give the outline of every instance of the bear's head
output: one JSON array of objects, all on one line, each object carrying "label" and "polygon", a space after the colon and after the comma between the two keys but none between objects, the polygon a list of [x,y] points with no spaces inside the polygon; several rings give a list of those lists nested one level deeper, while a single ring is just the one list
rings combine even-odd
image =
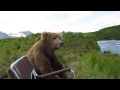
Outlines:
[{"label": "bear's head", "polygon": [[41,36],[43,40],[45,43],[46,45],[47,43],[47,47],[48,46],[55,49],[59,49],[59,48],[63,47],[62,34],[63,33],[56,33],[48,32],[44,32],[40,34],[42,35]]}]

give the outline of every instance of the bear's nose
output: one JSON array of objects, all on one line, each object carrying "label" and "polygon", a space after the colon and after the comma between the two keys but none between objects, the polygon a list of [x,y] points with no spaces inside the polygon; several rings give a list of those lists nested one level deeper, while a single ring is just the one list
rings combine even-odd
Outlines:
[{"label": "bear's nose", "polygon": [[63,47],[64,43],[61,43],[60,46]]}]

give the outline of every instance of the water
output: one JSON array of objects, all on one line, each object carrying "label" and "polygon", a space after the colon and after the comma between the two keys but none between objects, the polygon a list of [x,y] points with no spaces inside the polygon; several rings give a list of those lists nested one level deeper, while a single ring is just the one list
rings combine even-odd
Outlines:
[{"label": "water", "polygon": [[99,45],[102,52],[107,51],[111,51],[111,53],[115,54],[119,54],[120,56],[120,40],[104,40],[100,41],[97,41],[98,45]]}]

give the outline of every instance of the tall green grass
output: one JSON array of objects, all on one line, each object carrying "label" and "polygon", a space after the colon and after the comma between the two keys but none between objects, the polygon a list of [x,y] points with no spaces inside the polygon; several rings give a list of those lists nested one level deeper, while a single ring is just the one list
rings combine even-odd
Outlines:
[{"label": "tall green grass", "polygon": [[119,79],[120,77],[120,56],[118,55],[111,54],[109,53],[105,54],[95,50],[92,50],[92,51],[80,58],[78,62],[77,68],[75,70],[76,74],[76,78],[95,79]]}]

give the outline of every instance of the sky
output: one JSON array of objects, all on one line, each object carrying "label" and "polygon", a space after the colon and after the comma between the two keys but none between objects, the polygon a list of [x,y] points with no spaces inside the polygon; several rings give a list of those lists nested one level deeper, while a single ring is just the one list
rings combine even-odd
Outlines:
[{"label": "sky", "polygon": [[0,11],[0,31],[7,33],[7,34],[12,33],[16,33],[22,31],[30,31],[33,33],[40,33],[45,31],[50,32],[64,32],[62,31],[69,32],[83,32],[81,33],[92,32],[97,31],[103,28],[112,26],[116,25],[120,25],[120,11]]}]

